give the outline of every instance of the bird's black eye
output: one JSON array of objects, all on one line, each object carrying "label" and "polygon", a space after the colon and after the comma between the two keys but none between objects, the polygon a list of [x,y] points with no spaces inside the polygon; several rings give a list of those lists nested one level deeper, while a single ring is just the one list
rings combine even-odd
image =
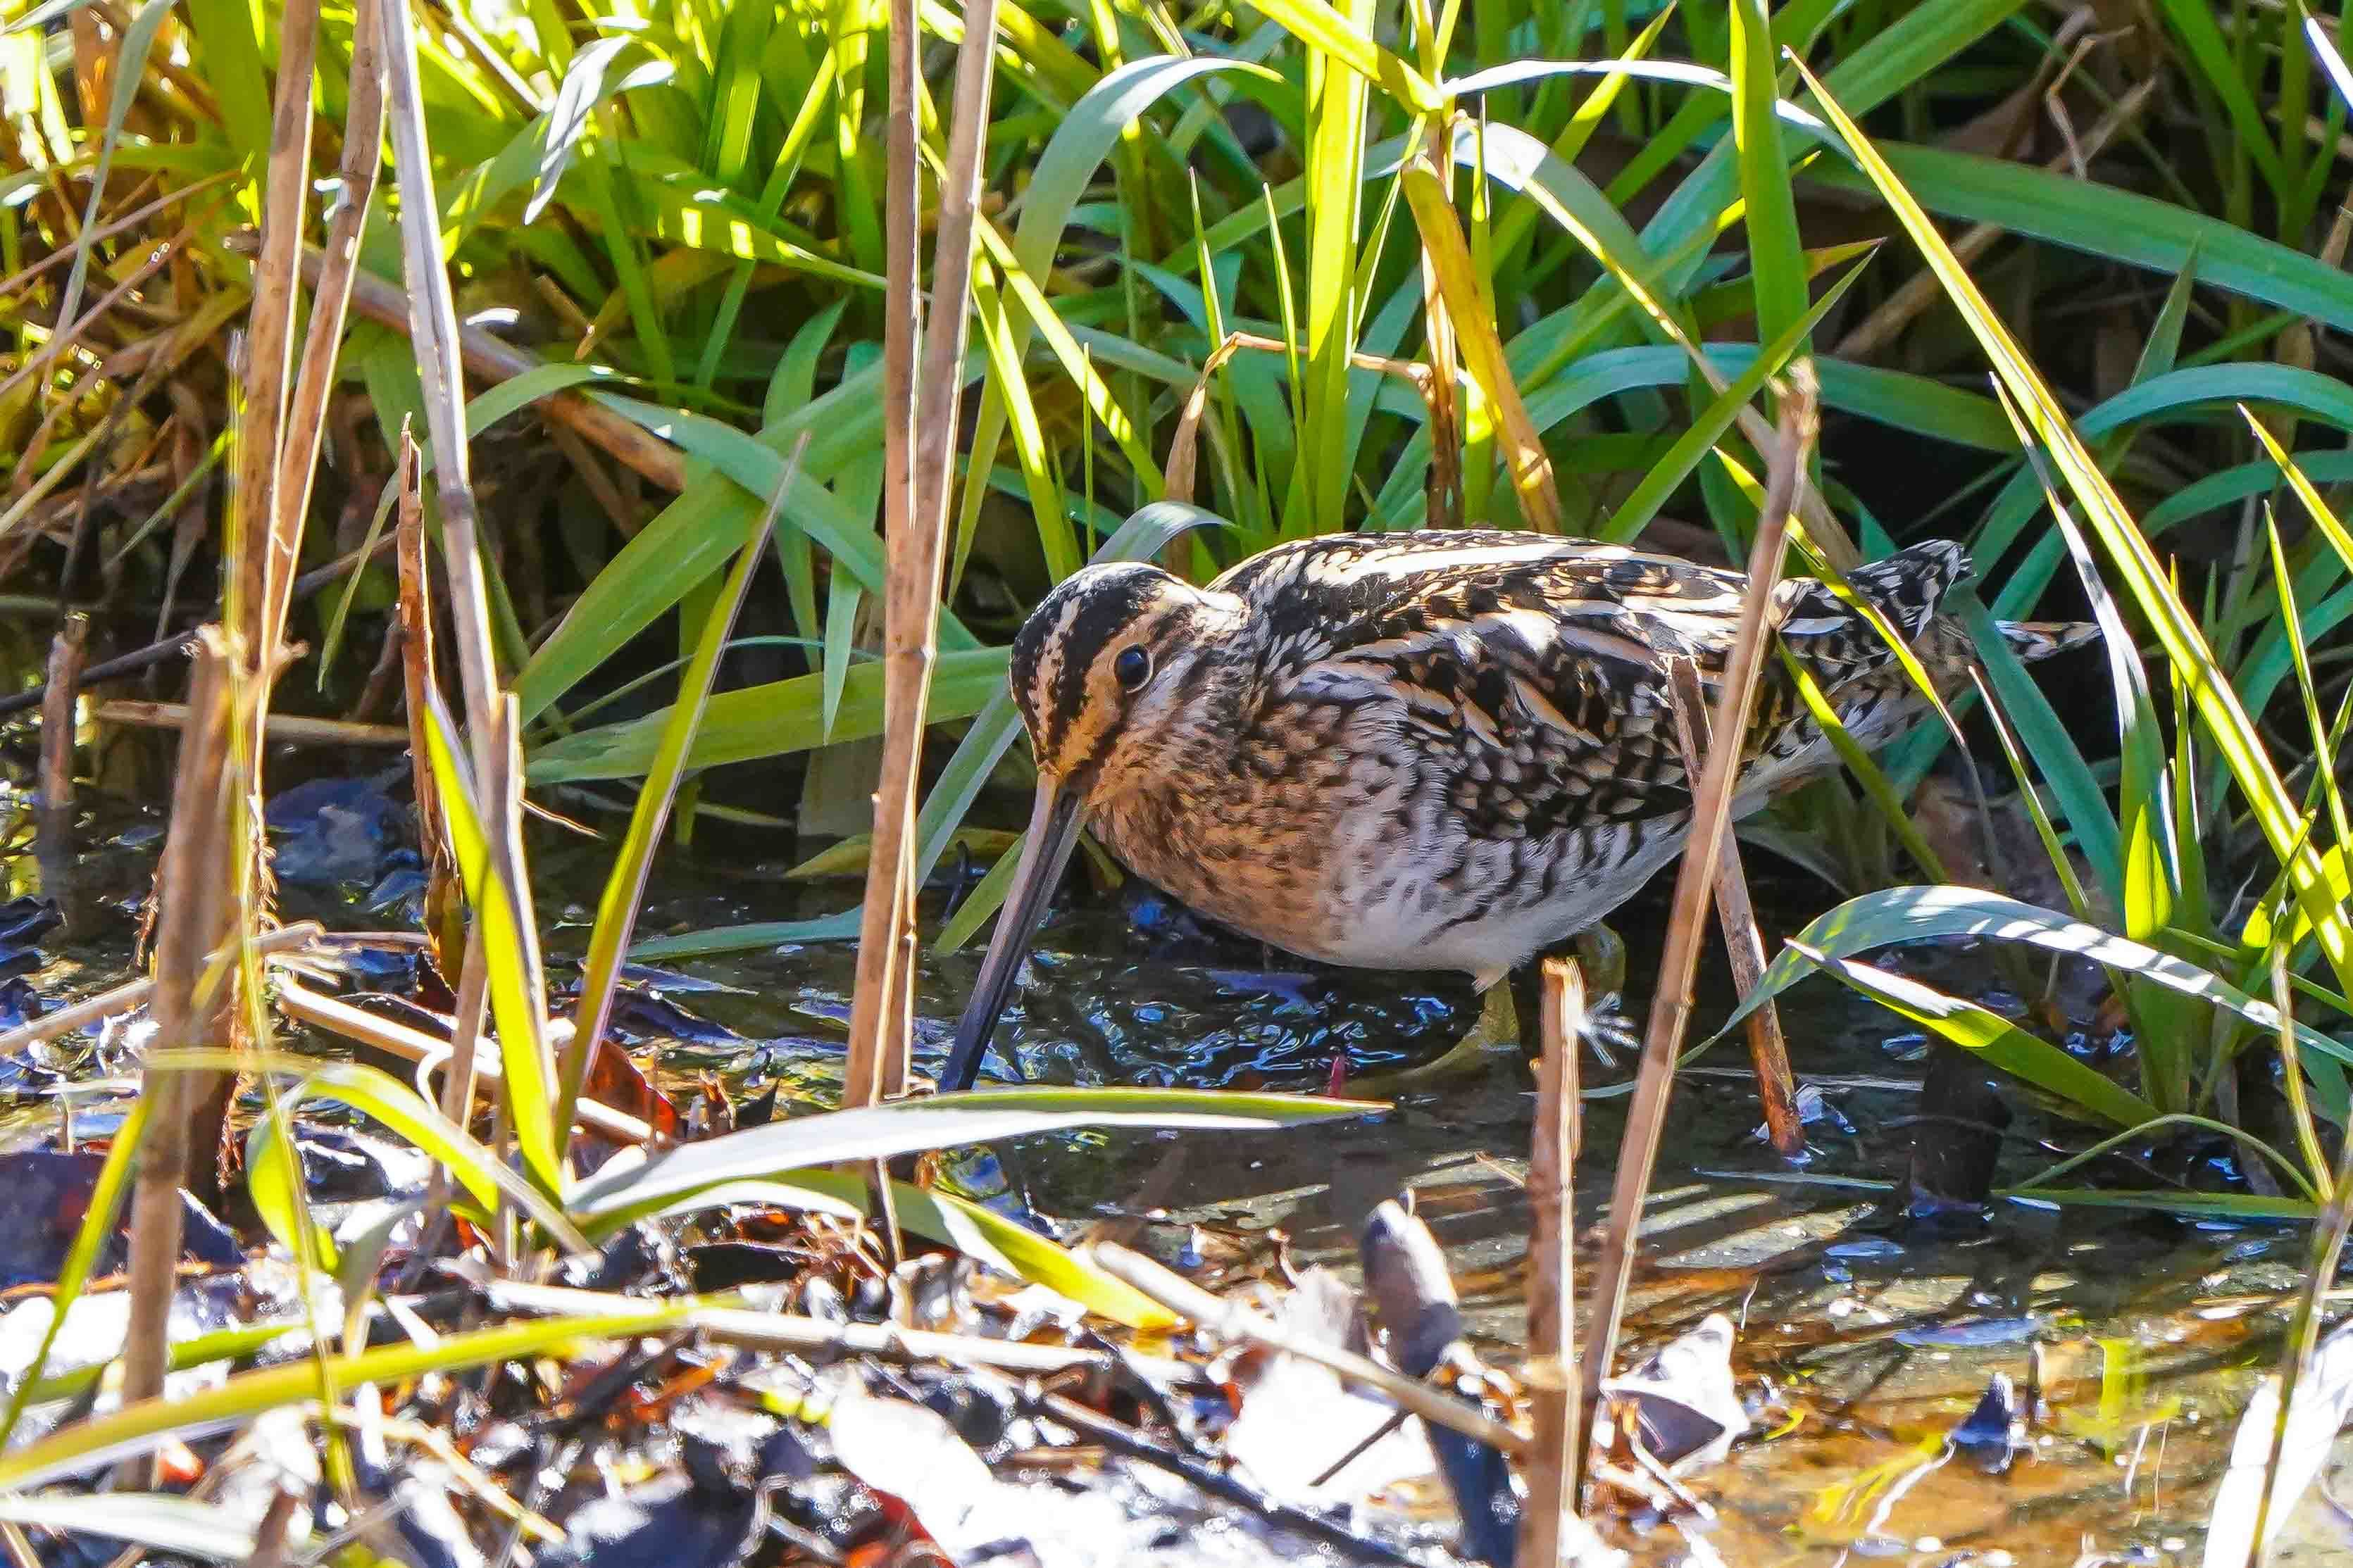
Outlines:
[{"label": "bird's black eye", "polygon": [[1151,673],[1151,658],[1146,649],[1140,646],[1130,646],[1120,652],[1114,660],[1113,672],[1123,688],[1131,692],[1138,689],[1149,679]]}]

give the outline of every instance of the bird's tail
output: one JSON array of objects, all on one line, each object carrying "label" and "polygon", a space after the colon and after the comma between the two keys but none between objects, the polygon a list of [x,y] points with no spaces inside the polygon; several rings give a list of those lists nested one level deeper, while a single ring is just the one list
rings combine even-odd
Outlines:
[{"label": "bird's tail", "polygon": [[2005,621],[1999,623],[2005,642],[2022,662],[2033,662],[2086,645],[2102,636],[2096,622],[2023,622]]}]

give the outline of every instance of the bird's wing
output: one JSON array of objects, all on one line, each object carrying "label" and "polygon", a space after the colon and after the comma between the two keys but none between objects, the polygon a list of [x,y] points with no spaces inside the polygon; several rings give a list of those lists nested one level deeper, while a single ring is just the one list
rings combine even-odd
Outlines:
[{"label": "bird's wing", "polygon": [[[1673,558],[1507,533],[1375,537],[1348,552],[1305,559],[1262,583],[1257,613],[1272,617],[1274,696],[1315,699],[1374,710],[1422,763],[1475,833],[1508,839],[1669,814],[1692,804],[1664,672],[1669,656],[1689,657],[1713,699],[1736,635],[1743,578]],[[1883,675],[1897,660],[1875,630],[1822,584],[1795,579],[1776,590],[1770,616],[1791,652],[1830,692]],[[1926,631],[1944,590],[1967,564],[1956,545],[1923,547],[1852,574],[1851,584],[1910,639]],[[1793,753],[1814,736],[1794,683],[1778,659],[1768,659],[1746,740],[1750,755]]]}]

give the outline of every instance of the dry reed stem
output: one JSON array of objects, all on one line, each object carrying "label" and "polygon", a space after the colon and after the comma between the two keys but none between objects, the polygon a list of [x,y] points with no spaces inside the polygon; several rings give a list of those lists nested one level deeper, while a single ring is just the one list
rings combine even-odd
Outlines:
[{"label": "dry reed stem", "polygon": [[[413,23],[406,5],[396,0],[381,5],[386,86],[397,163],[411,339],[417,351],[441,511],[443,552],[467,721],[490,872],[504,885],[519,935],[531,1049],[541,1057],[543,1072],[552,1073],[543,972],[522,844],[522,780],[520,712],[514,698],[499,688],[491,639],[489,597],[479,545],[464,415],[459,331],[447,268],[442,260]],[[487,964],[480,939],[470,942],[459,987],[460,1000],[483,994],[471,972]],[[559,1132],[558,1164],[568,1164],[568,1131]],[[461,1046],[469,1019],[460,1019]]]},{"label": "dry reed stem", "polygon": [[[575,433],[592,447],[611,456],[649,481],[673,493],[687,488],[684,455],[626,417],[569,389],[535,399],[531,406],[543,416]],[[457,338],[461,365],[478,379],[493,384],[536,368],[543,362],[479,328],[459,328]],[[410,299],[398,286],[363,271],[352,278],[351,309],[368,320],[412,336],[417,332]],[[315,287],[328,262],[323,251],[305,247],[300,268],[305,284]]]},{"label": "dry reed stem", "polygon": [[[265,716],[266,739],[269,742],[331,746],[398,747],[409,744],[408,733],[402,726],[275,713]],[[92,721],[145,728],[173,728],[184,723],[190,708],[186,703],[121,699],[98,702],[90,711]]]},{"label": "dry reed stem", "polygon": [[[1776,1004],[1768,998],[1744,1024],[1769,1140],[1776,1152],[1788,1158],[1803,1153],[1806,1142],[1795,1083]],[[1757,926],[1735,835],[1725,833],[1715,883],[1715,901],[1735,983],[1742,996],[1754,993],[1763,981],[1767,966],[1765,947]],[[1711,742],[1705,697],[1694,661],[1679,655],[1668,660],[1670,691],[1679,741],[1689,776],[1699,776]]]},{"label": "dry reed stem", "polygon": [[885,370],[886,404],[892,414],[913,413],[909,428],[886,416],[886,544],[884,734],[864,904],[844,1104],[867,1105],[904,1092],[909,1068],[915,940],[913,840],[922,748],[926,719],[967,334],[976,226],[997,31],[995,0],[967,0],[934,247],[932,306],[924,321],[921,378],[913,380],[913,342],[918,321],[915,161],[918,24],[914,0],[894,0],[892,16],[890,243]]},{"label": "dry reed stem", "polygon": [[76,704],[84,666],[90,620],[87,613],[69,612],[60,623],[52,639],[42,705],[42,746],[39,776],[39,806],[45,828],[54,826],[61,831],[69,828],[74,798],[72,764],[75,747]]},{"label": "dry reed stem", "polygon": [[1535,1364],[1526,1381],[1533,1430],[1526,1468],[1518,1560],[1531,1568],[1546,1568],[1563,1560],[1564,1521],[1579,1512],[1572,1441],[1580,1428],[1575,1346],[1573,1174],[1581,1140],[1578,1051],[1585,1005],[1581,972],[1573,961],[1546,959],[1542,967],[1542,1057],[1538,1064],[1535,1129],[1526,1186],[1531,1214],[1527,1292],[1528,1354]]},{"label": "dry reed stem", "polygon": [[1232,1340],[1245,1341],[1324,1366],[1346,1380],[1378,1393],[1408,1413],[1492,1446],[1509,1456],[1525,1459],[1530,1448],[1528,1438],[1448,1393],[1336,1346],[1296,1336],[1244,1305],[1217,1297],[1141,1254],[1107,1241],[1095,1247],[1095,1260],[1104,1271],[1186,1319]]},{"label": "dry reed stem", "polygon": [[[272,552],[263,622],[281,637],[290,601],[301,533],[309,511],[329,401],[332,395],[353,279],[358,269],[357,250],[377,177],[385,122],[382,29],[375,16],[379,0],[354,0],[348,102],[340,173],[341,196],[326,245],[327,264],[314,288],[312,310],[285,428],[272,502]],[[290,318],[300,252],[299,233],[288,237],[283,256],[266,248],[263,259],[272,283],[284,290]]]},{"label": "dry reed stem", "polygon": [[227,615],[255,670],[273,670],[281,627],[273,614],[272,579],[291,579],[304,521],[281,484],[280,454],[287,442],[297,291],[294,278],[302,236],[310,176],[314,58],[319,20],[318,5],[294,4],[282,13],[268,175],[245,342],[244,408],[237,430],[233,508],[238,542],[225,589]]},{"label": "dry reed stem", "polygon": [[1705,932],[1709,888],[1727,829],[1742,747],[1768,640],[1766,615],[1783,557],[1789,517],[1816,429],[1816,391],[1810,364],[1800,361],[1788,374],[1778,437],[1760,445],[1773,455],[1735,640],[1723,679],[1708,755],[1694,798],[1694,818],[1678,869],[1666,937],[1634,1091],[1620,1151],[1604,1247],[1596,1272],[1596,1298],[1588,1332],[1592,1348],[1581,1368],[1582,1404],[1572,1451],[1580,1492],[1588,1459],[1591,1428],[1621,1325],[1641,1215],[1661,1143],[1678,1050],[1690,1016],[1690,990]]},{"label": "dry reed stem", "polygon": [[[210,961],[227,940],[236,897],[230,813],[230,732],[233,684],[243,656],[229,635],[216,626],[197,641],[187,721],[179,751],[170,826],[155,877],[159,912],[154,963],[153,1051],[185,1049],[216,1044],[224,1030],[234,963]],[[168,1319],[183,1233],[182,1191],[201,1130],[191,1125],[207,1075],[172,1070],[143,1090],[158,1101],[145,1133],[132,1201],[129,1274],[132,1300],[125,1343],[122,1398],[125,1404],[159,1395],[168,1358]],[[215,1145],[206,1142],[201,1152],[210,1159]]]}]

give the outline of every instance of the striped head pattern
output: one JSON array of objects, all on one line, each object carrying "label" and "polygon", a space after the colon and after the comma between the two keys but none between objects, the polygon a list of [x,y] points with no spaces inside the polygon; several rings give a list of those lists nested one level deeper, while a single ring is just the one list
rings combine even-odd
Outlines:
[{"label": "striped head pattern", "polygon": [[1241,623],[1244,606],[1231,595],[1204,592],[1155,565],[1109,562],[1082,568],[1055,588],[1024,624],[1013,643],[1008,679],[1041,772],[1096,799],[1117,791],[1134,769],[1166,765],[1182,754],[1200,715],[1201,685],[1213,676],[1219,637]]}]

